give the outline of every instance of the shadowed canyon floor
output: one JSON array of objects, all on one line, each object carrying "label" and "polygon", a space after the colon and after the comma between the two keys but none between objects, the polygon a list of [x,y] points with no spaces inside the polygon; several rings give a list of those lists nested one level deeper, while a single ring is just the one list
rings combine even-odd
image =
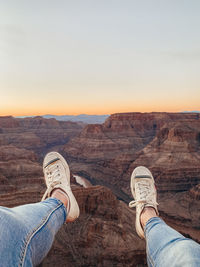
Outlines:
[{"label": "shadowed canyon floor", "polygon": [[146,244],[138,238],[134,228],[135,212],[129,209],[126,204],[131,198],[129,183],[132,170],[139,165],[146,165],[152,172],[156,181],[159,197],[159,208],[161,216],[171,225],[182,233],[200,243],[200,114],[156,113],[127,113],[111,115],[104,124],[86,125],[69,122],[59,122],[54,119],[35,118],[17,119],[10,117],[0,117],[0,204],[10,207],[26,203],[39,201],[45,189],[41,164],[44,154],[49,151],[54,150],[61,152],[68,161],[73,174],[84,178],[89,181],[87,189],[82,187],[76,183],[76,179],[72,178],[74,191],[77,197],[81,210],[81,215],[77,222],[64,226],[57,235],[54,245],[48,256],[43,262],[43,266],[144,266],[146,261],[144,248]]}]

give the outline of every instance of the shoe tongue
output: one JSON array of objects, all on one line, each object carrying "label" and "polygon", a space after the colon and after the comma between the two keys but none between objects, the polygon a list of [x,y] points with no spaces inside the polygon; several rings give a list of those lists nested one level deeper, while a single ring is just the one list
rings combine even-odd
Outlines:
[{"label": "shoe tongue", "polygon": [[136,175],[135,178],[146,178],[151,179],[153,178],[149,175]]}]

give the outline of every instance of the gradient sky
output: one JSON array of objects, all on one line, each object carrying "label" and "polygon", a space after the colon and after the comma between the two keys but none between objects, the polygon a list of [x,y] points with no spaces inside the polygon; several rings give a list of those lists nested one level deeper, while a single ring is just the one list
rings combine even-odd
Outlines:
[{"label": "gradient sky", "polygon": [[108,114],[118,112],[134,112],[167,111],[174,112],[188,110],[200,110],[200,0],[81,0],[0,0],[0,115],[76,114],[84,113],[93,114]]}]

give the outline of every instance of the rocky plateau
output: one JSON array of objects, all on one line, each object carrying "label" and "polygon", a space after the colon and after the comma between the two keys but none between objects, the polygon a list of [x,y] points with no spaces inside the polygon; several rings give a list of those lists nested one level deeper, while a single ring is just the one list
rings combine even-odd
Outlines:
[{"label": "rocky plateau", "polygon": [[19,119],[11,117],[0,117],[0,205],[11,207],[18,205],[40,201],[41,197],[45,190],[42,169],[42,158],[49,151],[59,151],[69,163],[71,171],[75,176],[82,177],[87,184],[86,188],[77,183],[72,176],[73,190],[78,200],[81,211],[81,216],[75,223],[64,225],[57,235],[51,251],[42,264],[42,266],[146,266],[145,251],[145,243],[137,237],[134,227],[135,211],[128,208],[127,203],[132,199],[129,186],[131,173],[136,166],[143,165],[149,168],[153,173],[158,191],[159,211],[162,218],[170,225],[188,237],[200,242],[200,113],[123,113],[111,115],[103,124],[95,124],[85,125],[73,122],[57,121],[53,119],[45,119],[40,117]]}]

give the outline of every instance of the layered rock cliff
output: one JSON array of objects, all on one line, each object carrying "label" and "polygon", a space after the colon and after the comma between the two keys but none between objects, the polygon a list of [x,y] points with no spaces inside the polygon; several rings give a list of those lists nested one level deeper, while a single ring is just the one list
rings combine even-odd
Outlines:
[{"label": "layered rock cliff", "polygon": [[84,124],[82,124],[71,122],[57,121],[54,119],[45,119],[41,117],[28,118],[22,119],[17,119],[9,116],[7,117],[0,117],[0,145],[13,145],[19,148],[23,148],[35,151],[38,155],[38,156],[42,158],[43,154],[50,149],[54,149],[54,147],[62,145],[67,143],[70,139],[78,134],[83,128]]},{"label": "layered rock cliff", "polygon": [[[112,192],[104,187],[100,186],[96,186],[85,189],[75,188],[74,192],[80,207],[81,215],[77,221],[71,224],[65,225],[59,232],[53,247],[48,256],[44,261],[42,266],[114,266],[146,266],[145,247],[144,241],[143,241],[138,238],[134,228],[135,212],[130,210],[126,204],[116,199]],[[61,256],[55,258],[55,254]]]},{"label": "layered rock cliff", "polygon": [[[43,264],[45,266],[136,266],[145,264],[144,242],[137,237],[134,228],[135,213],[129,209],[124,202],[128,202],[131,198],[129,183],[132,170],[139,165],[144,165],[150,168],[155,178],[157,186],[159,199],[159,210],[162,217],[172,226],[187,236],[200,242],[200,230],[199,226],[200,216],[200,169],[199,165],[200,155],[200,114],[140,113],[112,114],[103,125],[82,125],[70,122],[58,122],[53,119],[44,119],[40,117],[21,119],[15,119],[11,117],[0,117],[0,205],[12,206],[39,201],[45,189],[43,178],[41,163],[44,154],[51,150],[56,150],[62,153],[67,160],[73,173],[84,178],[89,181],[88,188],[83,188],[74,183],[73,188],[81,208],[81,216],[77,222],[63,227],[58,234],[53,248]],[[90,183],[103,186],[90,186]]]},{"label": "layered rock cliff", "polygon": [[[58,149],[58,147],[64,143],[66,144],[70,139],[78,134],[82,129],[84,125],[71,122],[59,122],[54,119],[44,119],[40,117],[20,119],[17,119],[10,116],[0,117],[0,195],[1,205],[18,205],[25,201],[39,201],[39,196],[38,191],[42,190],[44,187],[42,168],[40,163],[44,154],[51,149]],[[32,193],[32,200],[27,196],[21,193],[25,191]],[[7,195],[3,195],[6,193],[7,191]]]},{"label": "layered rock cliff", "polygon": [[174,190],[178,192],[177,181],[181,190],[189,190],[191,186],[200,183],[200,171],[199,167],[200,151],[200,114],[154,113],[130,113],[126,114],[114,114],[102,125],[87,125],[80,134],[74,138],[63,148],[63,152],[68,159],[72,162],[73,169],[77,172],[89,178],[95,183],[107,184],[120,198],[127,200],[130,195],[130,190],[128,190],[128,182],[133,168],[139,165],[144,165],[150,168],[154,173],[160,185],[158,190],[173,190],[173,183],[175,184]]},{"label": "layered rock cliff", "polygon": [[73,139],[63,148],[63,152],[70,162],[74,172],[87,178],[94,184],[102,184],[108,186],[119,198],[127,202],[131,199],[130,187],[129,184],[131,173],[136,166],[144,165],[151,170],[155,178],[159,194],[160,208],[161,213],[167,221],[176,227],[183,229],[187,235],[200,240],[199,231],[199,204],[198,190],[200,182],[200,114],[154,113],[130,113],[126,114],[113,114],[103,125],[90,125],[85,127],[81,133],[77,137]]}]

